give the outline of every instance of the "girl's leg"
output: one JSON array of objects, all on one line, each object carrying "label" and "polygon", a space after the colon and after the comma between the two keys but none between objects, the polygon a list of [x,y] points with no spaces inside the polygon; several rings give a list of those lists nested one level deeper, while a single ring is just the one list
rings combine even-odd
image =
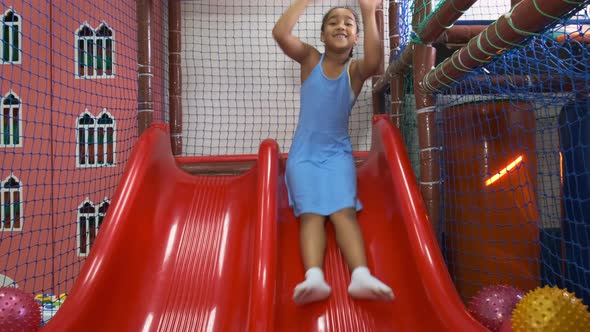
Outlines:
[{"label": "girl's leg", "polygon": [[330,216],[330,217],[335,229],[337,243],[351,271],[360,266],[367,266],[364,241],[360,227],[356,219],[356,210],[353,208],[347,208],[338,211]]},{"label": "girl's leg", "polygon": [[304,266],[306,271],[311,268],[316,267],[321,269],[323,267],[326,244],[325,217],[320,215],[308,213],[305,213],[300,216],[300,248]]},{"label": "girl's leg", "polygon": [[389,287],[373,276],[371,274],[367,267],[366,257],[362,233],[356,217],[356,210],[353,208],[347,208],[330,215],[330,219],[334,226],[338,245],[352,273],[351,280],[348,291],[352,297],[362,299],[370,299],[391,300],[394,298],[393,291]]},{"label": "girl's leg", "polygon": [[331,287],[326,283],[322,270],[326,245],[326,236],[325,231],[324,216],[306,213],[300,216],[300,248],[304,266],[306,271],[305,275],[306,279],[295,287],[293,298],[297,304],[304,304],[322,300],[327,298],[331,292]]}]

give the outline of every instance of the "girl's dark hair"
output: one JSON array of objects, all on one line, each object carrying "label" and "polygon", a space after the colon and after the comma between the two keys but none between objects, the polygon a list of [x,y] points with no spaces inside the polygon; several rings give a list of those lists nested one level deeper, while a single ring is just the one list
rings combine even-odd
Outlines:
[{"label": "girl's dark hair", "polygon": [[322,21],[321,30],[323,32],[328,19],[333,11],[339,9],[345,9],[350,11],[353,15],[355,19],[355,22],[357,26],[357,34],[360,33],[359,17],[356,11],[352,8],[348,6],[337,6],[331,8],[327,11],[323,17]]},{"label": "girl's dark hair", "polygon": [[[359,15],[357,13],[354,9],[348,6],[337,6],[329,9],[324,15],[322,21],[321,27],[321,31],[323,32],[328,19],[333,11],[339,9],[344,9],[348,10],[353,14],[357,28],[357,34],[360,33]],[[354,56],[353,55],[353,51],[351,48],[350,57]]]}]

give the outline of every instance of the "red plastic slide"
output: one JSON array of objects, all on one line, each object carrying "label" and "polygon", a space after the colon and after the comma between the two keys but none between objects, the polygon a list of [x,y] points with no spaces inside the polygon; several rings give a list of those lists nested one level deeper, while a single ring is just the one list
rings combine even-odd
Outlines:
[{"label": "red plastic slide", "polygon": [[[297,307],[291,299],[294,286],[303,278],[303,267],[300,259],[297,222],[288,206],[283,178],[284,162],[274,141],[266,140],[261,144],[258,156],[250,157],[253,166],[241,175],[191,175],[181,169],[172,155],[166,125],[154,125],[140,137],[113,200],[106,219],[67,300],[55,316],[41,331],[54,332],[244,331],[254,332],[277,331],[372,331],[438,331],[460,332],[487,331],[467,313],[450,279],[429,222],[401,137],[387,117],[377,116],[374,120],[372,149],[358,169],[359,194],[365,208],[359,214],[371,271],[394,289],[397,298],[391,303],[351,300],[346,291],[350,275],[336,246],[332,227],[328,224],[328,247],[325,267],[326,277],[334,291],[328,301]],[[243,161],[249,157],[235,157]]]}]

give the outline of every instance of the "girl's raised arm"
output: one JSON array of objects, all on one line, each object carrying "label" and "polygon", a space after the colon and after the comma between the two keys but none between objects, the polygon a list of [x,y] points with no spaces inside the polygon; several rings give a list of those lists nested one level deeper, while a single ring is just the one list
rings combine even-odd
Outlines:
[{"label": "girl's raised arm", "polygon": [[364,32],[364,56],[359,62],[357,69],[361,79],[363,81],[367,79],[376,73],[382,63],[381,38],[378,29],[376,19],[376,11],[383,0],[358,0],[361,9]]},{"label": "girl's raised arm", "polygon": [[282,15],[276,23],[272,31],[273,37],[286,55],[302,65],[314,49],[312,46],[303,42],[291,33],[298,20],[311,0],[296,0]]}]

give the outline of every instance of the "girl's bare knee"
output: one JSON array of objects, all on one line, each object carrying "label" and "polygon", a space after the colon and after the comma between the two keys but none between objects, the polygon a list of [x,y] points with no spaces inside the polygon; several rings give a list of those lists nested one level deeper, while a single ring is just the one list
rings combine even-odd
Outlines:
[{"label": "girl's bare knee", "polygon": [[304,221],[312,220],[310,221],[317,220],[323,220],[324,218],[324,216],[318,214],[310,213],[302,213],[299,217],[300,220],[306,220]]},{"label": "girl's bare knee", "polygon": [[320,215],[309,213],[305,213],[300,215],[299,220],[301,226],[310,225],[323,225],[325,218],[325,217]]},{"label": "girl's bare knee", "polygon": [[356,209],[352,207],[348,207],[350,208],[345,208],[338,211],[330,215],[330,220],[334,223],[340,221],[338,220],[343,220],[351,222],[351,221],[356,222]]}]

